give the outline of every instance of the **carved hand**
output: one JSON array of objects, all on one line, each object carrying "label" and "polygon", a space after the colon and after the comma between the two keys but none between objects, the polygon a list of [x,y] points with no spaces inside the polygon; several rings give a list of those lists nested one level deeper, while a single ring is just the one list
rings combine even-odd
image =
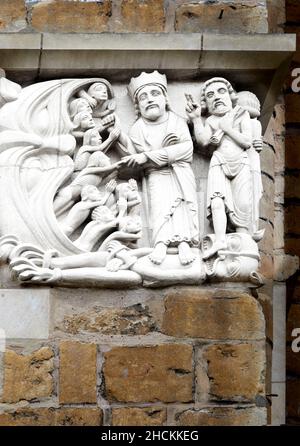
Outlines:
[{"label": "carved hand", "polygon": [[92,109],[96,107],[97,105],[97,100],[89,95],[87,95],[86,98],[88,102]]},{"label": "carved hand", "polygon": [[219,122],[219,128],[226,133],[233,128],[233,119],[231,115],[227,114],[221,118]]},{"label": "carved hand", "polygon": [[192,120],[196,119],[201,117],[201,108],[200,104],[196,103],[193,98],[192,95],[188,94],[185,94],[186,100],[187,100],[186,107],[186,112],[189,119]]},{"label": "carved hand", "polygon": [[111,180],[107,183],[105,187],[106,191],[111,193],[112,192],[114,191],[117,185],[117,182],[113,179]]},{"label": "carved hand", "polygon": [[147,158],[145,154],[141,153],[143,154],[135,154],[128,156],[124,157],[120,162],[120,164],[125,164],[129,167],[141,166],[147,162]]},{"label": "carved hand", "polygon": [[119,127],[115,126],[110,133],[109,138],[113,141],[117,140],[119,138],[121,131],[121,129]]},{"label": "carved hand", "polygon": [[260,152],[262,150],[263,146],[263,141],[260,139],[255,139],[257,140],[253,140],[253,146],[257,152]]}]

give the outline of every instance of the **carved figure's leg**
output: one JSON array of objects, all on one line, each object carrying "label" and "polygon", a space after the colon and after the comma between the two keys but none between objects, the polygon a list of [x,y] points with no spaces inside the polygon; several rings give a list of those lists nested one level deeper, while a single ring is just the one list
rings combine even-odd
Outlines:
[{"label": "carved figure's leg", "polygon": [[74,204],[74,200],[80,195],[81,191],[81,187],[77,185],[70,185],[61,189],[56,196],[54,200],[54,205],[53,203],[55,214],[58,216],[65,210],[72,206]]},{"label": "carved figure's leg", "polygon": [[166,256],[167,251],[167,247],[164,243],[160,242],[156,244],[154,249],[150,255],[149,254],[149,259],[155,264],[159,265],[162,263]]},{"label": "carved figure's leg", "polygon": [[181,242],[178,247],[179,253],[179,259],[182,265],[187,265],[192,263],[195,259],[196,258],[187,242]]},{"label": "carved figure's leg", "polygon": [[227,218],[225,210],[225,205],[224,200],[220,197],[216,197],[211,200],[211,204],[212,218],[215,236],[215,242],[211,248],[203,255],[203,259],[205,260],[211,257],[215,254],[222,249],[226,249],[227,245],[226,244],[226,232]]},{"label": "carved figure's leg", "polygon": [[89,267],[105,267],[108,255],[108,252],[93,252],[91,253],[86,253],[75,255],[62,257],[58,257],[51,259],[50,269],[51,268],[70,269],[74,268]]}]

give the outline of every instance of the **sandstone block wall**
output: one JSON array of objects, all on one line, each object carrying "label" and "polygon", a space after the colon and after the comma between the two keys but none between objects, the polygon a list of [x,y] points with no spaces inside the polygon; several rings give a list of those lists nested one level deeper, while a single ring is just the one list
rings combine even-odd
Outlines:
[{"label": "sandstone block wall", "polygon": [[201,0],[197,1],[183,0],[104,0],[100,1],[92,0],[1,0],[0,32],[74,32],[90,33],[107,32],[201,32],[205,31],[220,33],[257,33],[282,32],[285,19],[284,0],[217,0],[213,1]]},{"label": "sandstone block wall", "polygon": [[265,424],[268,403],[266,398],[265,321],[260,303],[247,290],[241,291],[224,290],[207,286],[202,288],[182,287],[160,290],[111,291],[81,290],[52,290],[49,296],[51,318],[49,324],[49,335],[47,339],[9,339],[2,360],[2,375],[0,391],[0,425],[180,425],[240,425]]},{"label": "sandstone block wall", "polygon": [[[285,174],[286,185],[285,190],[285,248],[287,253],[300,256],[300,227],[298,218],[300,214],[300,190],[299,190],[300,178],[300,94],[292,91],[292,81],[296,79],[291,75],[286,83],[286,92],[285,96],[286,106],[286,141]],[[287,287],[287,358],[287,422],[290,424],[300,424],[300,353],[296,353],[292,351],[291,346],[293,339],[291,335],[294,328],[300,328],[300,279],[299,270],[295,275],[288,280]],[[297,53],[295,54],[291,68],[291,74],[293,69],[300,67],[300,3],[294,0],[286,0],[286,32],[292,32],[297,33]]]}]

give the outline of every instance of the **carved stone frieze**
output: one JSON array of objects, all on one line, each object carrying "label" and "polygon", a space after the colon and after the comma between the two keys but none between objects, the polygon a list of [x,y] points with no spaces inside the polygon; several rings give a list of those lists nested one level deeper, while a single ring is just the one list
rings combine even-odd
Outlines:
[{"label": "carved stone frieze", "polygon": [[2,188],[0,203],[0,254],[3,261],[9,261],[14,277],[25,283],[110,287],[159,286],[178,284],[199,284],[205,281],[242,281],[260,284],[262,280],[257,273],[259,258],[257,243],[263,236],[263,229],[259,227],[259,202],[263,193],[262,189],[259,154],[262,148],[259,99],[249,91],[236,92],[230,82],[223,78],[212,78],[201,84],[175,84],[170,95],[166,75],[155,71],[151,73],[144,72],[130,80],[127,94],[125,88],[120,95],[106,78],[49,80],[22,88],[4,77],[0,79],[0,181]]}]

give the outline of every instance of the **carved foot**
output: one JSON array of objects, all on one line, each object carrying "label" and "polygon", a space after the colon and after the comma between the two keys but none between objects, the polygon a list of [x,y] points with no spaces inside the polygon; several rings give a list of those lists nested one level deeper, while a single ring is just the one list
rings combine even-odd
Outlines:
[{"label": "carved foot", "polygon": [[167,246],[163,243],[158,243],[155,247],[151,254],[149,256],[149,260],[150,258],[151,262],[157,265],[159,265],[162,263],[166,256],[167,250]]},{"label": "carved foot", "polygon": [[10,266],[15,275],[17,276],[20,281],[28,281],[38,283],[51,283],[56,281],[60,279],[60,270],[56,269],[52,270],[47,268],[41,268],[37,266],[30,260],[26,258],[22,257],[18,257],[11,261]]},{"label": "carved foot", "polygon": [[179,252],[178,252],[180,263],[185,266],[190,264],[194,261],[196,257],[193,253],[190,247],[187,242],[183,242],[179,244],[178,248]]},{"label": "carved foot", "polygon": [[215,255],[218,251],[223,250],[227,248],[227,246],[226,242],[215,242],[211,248],[204,252],[203,256],[203,260],[206,260]]}]

